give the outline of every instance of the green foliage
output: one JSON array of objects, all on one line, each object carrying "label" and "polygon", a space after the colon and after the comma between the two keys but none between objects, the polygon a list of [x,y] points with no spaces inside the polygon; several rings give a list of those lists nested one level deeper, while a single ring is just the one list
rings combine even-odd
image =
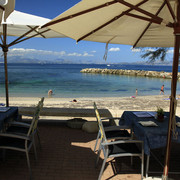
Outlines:
[{"label": "green foliage", "polygon": [[167,54],[167,52],[169,48],[156,48],[152,51],[151,49],[151,51],[146,49],[147,48],[143,48],[141,49],[144,54],[141,55],[141,58],[148,58],[148,62],[152,63],[156,61],[157,60],[159,60],[164,61]]},{"label": "green foliage", "polygon": [[157,108],[157,115],[164,115],[164,110],[162,108],[158,107]]}]

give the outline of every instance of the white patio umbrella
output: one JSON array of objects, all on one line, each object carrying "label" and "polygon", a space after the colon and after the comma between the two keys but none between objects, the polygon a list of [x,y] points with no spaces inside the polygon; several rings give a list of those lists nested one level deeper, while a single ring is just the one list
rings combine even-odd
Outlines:
[{"label": "white patio umbrella", "polygon": [[167,179],[168,175],[169,161],[171,138],[174,123],[176,106],[176,95],[177,77],[179,56],[180,40],[180,0],[97,0],[83,0],[42,27],[48,27],[55,31],[63,34],[78,41],[82,40],[118,44],[126,44],[131,45],[134,47],[174,47],[174,57],[172,73],[171,93],[170,110],[169,128],[168,130],[167,147],[163,179]]},{"label": "white patio umbrella", "polygon": [[15,7],[15,0],[0,0],[0,22],[2,22],[2,20],[6,20],[8,16],[9,16],[14,9]]},{"label": "white patio umbrella", "polygon": [[[16,44],[31,38],[33,37],[52,38],[60,38],[65,37],[65,36],[59,33],[54,32],[54,31],[47,28],[39,29],[39,27],[46,23],[50,21],[50,19],[45,18],[25,13],[14,10],[5,21],[2,22],[0,28],[0,34],[3,35],[3,39],[1,38],[2,43],[0,43],[0,47],[2,48],[4,55],[5,78],[6,96],[6,106],[9,106],[9,101],[8,84],[8,80],[7,61],[7,56],[8,48]],[[16,36],[17,38],[13,41],[9,43],[7,43],[7,36]]]}]

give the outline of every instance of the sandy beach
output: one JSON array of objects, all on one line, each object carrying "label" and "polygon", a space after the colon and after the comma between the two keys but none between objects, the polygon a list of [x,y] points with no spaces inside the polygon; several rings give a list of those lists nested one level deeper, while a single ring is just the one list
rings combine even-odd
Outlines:
[{"label": "sandy beach", "polygon": [[[97,98],[99,97],[93,98],[79,98],[75,100],[78,102],[73,102],[73,98],[61,98],[45,97],[44,106],[45,107],[49,107],[70,108],[93,108],[93,102],[96,102],[98,108],[103,108],[107,109],[111,112],[114,117],[120,117],[123,112],[123,111],[127,110],[131,111],[131,110],[156,111],[156,110],[158,106],[162,108],[166,111],[169,111],[170,100],[169,99],[169,95],[155,95],[151,96],[137,96],[136,98],[128,97],[105,97]],[[29,97],[10,97],[9,102],[10,106],[26,107],[30,107],[35,106],[40,98],[36,97],[33,98]],[[180,106],[178,102],[176,115],[177,114],[179,117],[180,113]],[[5,98],[0,98],[0,103],[5,103]]]}]

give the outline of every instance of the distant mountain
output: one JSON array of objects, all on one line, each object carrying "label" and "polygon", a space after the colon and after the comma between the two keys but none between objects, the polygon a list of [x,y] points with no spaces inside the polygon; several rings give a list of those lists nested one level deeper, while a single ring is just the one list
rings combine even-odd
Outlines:
[{"label": "distant mountain", "polygon": [[[38,59],[27,58],[23,58],[20,56],[8,56],[8,63],[30,63],[47,64],[103,64],[106,62],[103,60],[93,60],[95,61],[88,60],[84,61],[86,60],[74,60],[64,59],[60,58],[52,60]],[[4,61],[3,55],[1,58],[0,56],[0,63],[3,63]]]},{"label": "distant mountain", "polygon": [[[104,64],[108,63],[103,60],[74,60],[64,59],[60,58],[52,60],[38,59],[27,58],[23,58],[20,56],[8,56],[8,63],[29,63],[46,64]],[[123,64],[146,65],[172,65],[172,61],[163,61],[165,62],[160,61],[156,61],[156,62],[152,64],[148,63],[145,61],[130,62],[112,63],[109,60],[108,64]],[[4,59],[2,55],[0,58],[0,63],[3,63],[4,61]]]},{"label": "distant mountain", "polygon": [[[49,60],[34,59],[28,58],[23,58],[20,56],[10,56],[7,61],[9,62],[7,63],[39,63],[37,64],[44,63],[42,64],[50,63],[54,63],[52,64],[59,63],[71,63],[63,59]],[[0,63],[4,62],[4,60],[2,56],[0,59]]]}]

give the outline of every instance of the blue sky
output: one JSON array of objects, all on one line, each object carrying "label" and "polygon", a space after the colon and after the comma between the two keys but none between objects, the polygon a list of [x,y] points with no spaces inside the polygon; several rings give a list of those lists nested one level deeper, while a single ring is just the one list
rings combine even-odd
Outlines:
[{"label": "blue sky", "polygon": [[[96,63],[112,63],[131,62],[142,61],[141,57],[139,52],[132,52],[131,46],[123,45],[117,45],[109,44],[109,48],[107,62],[103,61],[103,56],[105,52],[105,48],[106,44],[93,42],[82,41],[76,44],[75,40],[68,38],[53,38],[49,39],[37,38],[33,38],[14,46],[10,50],[9,55],[13,56],[14,55],[21,54],[22,57],[26,58],[35,58],[46,59],[50,61],[54,59],[64,59],[71,60],[75,62],[79,61],[83,62]],[[43,0],[29,0],[31,1],[23,0],[16,0],[16,4],[15,9],[16,10],[35,15],[47,18],[52,19],[68,9],[80,1],[78,0],[55,0],[51,1]],[[172,61],[172,53],[168,53],[167,59]],[[11,39],[9,37],[9,42]]]}]

